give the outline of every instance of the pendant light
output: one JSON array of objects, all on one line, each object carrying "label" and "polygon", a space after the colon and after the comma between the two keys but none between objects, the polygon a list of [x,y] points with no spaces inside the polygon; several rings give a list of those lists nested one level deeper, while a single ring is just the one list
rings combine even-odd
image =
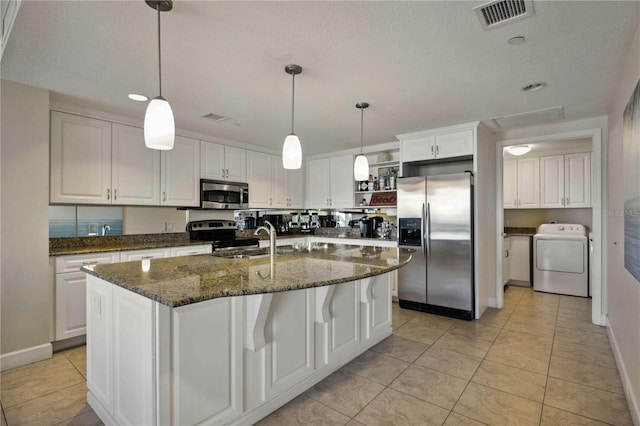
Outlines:
[{"label": "pendant light", "polygon": [[169,150],[173,149],[175,137],[175,125],[174,118],[171,107],[166,99],[162,98],[161,66],[160,13],[172,10],[172,0],[145,0],[148,5],[157,11],[158,21],[158,63],[159,95],[151,100],[146,110],[144,122],[144,135],[146,147],[159,150]]},{"label": "pendant light", "polygon": [[363,115],[364,109],[368,108],[369,104],[365,102],[360,103],[356,104],[356,108],[360,109],[361,113],[361,153],[356,157],[354,165],[354,177],[356,181],[364,181],[368,180],[369,176],[369,166],[368,162],[367,157],[363,155]]},{"label": "pendant light", "polygon": [[300,140],[294,132],[294,111],[295,89],[295,75],[302,73],[302,67],[293,64],[285,66],[285,73],[292,75],[292,114],[291,112],[292,119],[291,132],[285,139],[283,146],[282,156],[283,166],[286,169],[300,169],[302,161],[302,153]]}]

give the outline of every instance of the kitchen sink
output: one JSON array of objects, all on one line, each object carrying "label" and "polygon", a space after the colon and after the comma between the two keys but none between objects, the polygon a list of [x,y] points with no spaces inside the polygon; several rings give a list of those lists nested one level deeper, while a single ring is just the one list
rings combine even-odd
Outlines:
[{"label": "kitchen sink", "polygon": [[[257,259],[271,256],[269,253],[269,248],[253,248],[251,249],[247,249],[240,251],[235,250],[229,253],[219,252],[213,252],[214,256],[231,259]],[[281,246],[276,248],[276,255],[281,254],[287,254],[300,253],[304,251],[296,248],[292,246]]]}]

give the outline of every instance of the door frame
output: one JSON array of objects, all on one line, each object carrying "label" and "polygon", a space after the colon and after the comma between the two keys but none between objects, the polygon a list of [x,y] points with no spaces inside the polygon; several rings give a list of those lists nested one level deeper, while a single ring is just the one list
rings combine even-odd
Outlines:
[{"label": "door frame", "polygon": [[593,250],[590,254],[590,270],[592,305],[592,323],[599,325],[605,325],[606,317],[606,310],[603,306],[604,294],[606,290],[606,270],[603,270],[603,253],[602,249],[606,234],[606,223],[602,221],[603,183],[603,161],[606,157],[602,150],[602,128],[597,128],[500,141],[496,142],[496,223],[498,231],[496,235],[496,292],[495,307],[502,309],[504,305],[504,289],[502,281],[503,234],[504,225],[503,200],[503,148],[513,145],[532,144],[552,140],[567,140],[583,138],[591,138],[592,144],[591,163],[592,169],[591,180],[592,220]]}]

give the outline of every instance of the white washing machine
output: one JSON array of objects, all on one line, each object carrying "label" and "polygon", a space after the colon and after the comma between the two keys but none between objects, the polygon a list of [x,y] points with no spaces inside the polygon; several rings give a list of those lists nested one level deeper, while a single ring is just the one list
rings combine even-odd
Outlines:
[{"label": "white washing machine", "polygon": [[589,244],[585,227],[579,224],[541,224],[533,238],[533,256],[534,260],[533,271],[534,276],[533,283],[533,290],[566,295],[589,297]]}]

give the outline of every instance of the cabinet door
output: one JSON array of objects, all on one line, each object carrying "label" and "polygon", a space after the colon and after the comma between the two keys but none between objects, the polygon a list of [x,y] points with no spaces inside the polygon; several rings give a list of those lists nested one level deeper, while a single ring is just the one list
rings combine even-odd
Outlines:
[{"label": "cabinet door", "polygon": [[237,182],[247,182],[247,162],[246,155],[247,151],[243,149],[234,147],[226,146],[225,149],[225,158],[226,180]]},{"label": "cabinet door", "polygon": [[505,209],[512,209],[518,207],[518,183],[517,160],[505,160],[503,164],[503,205]]},{"label": "cabinet door", "polygon": [[223,145],[201,141],[200,144],[200,169],[201,167],[200,177],[204,179],[223,180],[225,175],[225,146]]},{"label": "cabinet door", "polygon": [[591,157],[590,153],[579,153],[577,154],[569,154],[565,155],[565,207],[576,208],[580,208],[591,207]]},{"label": "cabinet door", "polygon": [[169,257],[189,256],[192,255],[207,254],[212,252],[212,244],[206,245],[193,245],[189,246],[171,247]]},{"label": "cabinet door", "polygon": [[331,208],[353,208],[353,191],[354,185],[353,166],[354,158],[350,155],[345,156],[335,157],[330,159],[330,201],[329,203]]},{"label": "cabinet door", "polygon": [[531,257],[530,246],[531,237],[525,236],[512,236],[510,239],[510,279],[523,282],[531,283],[530,266]]},{"label": "cabinet door", "polygon": [[112,124],[112,203],[122,205],[160,205],[160,151],[151,149],[145,146],[143,129],[119,124]]},{"label": "cabinet door", "polygon": [[247,151],[247,181],[249,185],[249,208],[270,208],[273,204],[273,200],[271,192],[271,155],[253,151]]},{"label": "cabinet door", "polygon": [[511,258],[510,247],[510,237],[506,237],[503,241],[502,277],[502,282],[504,286],[508,282],[510,278],[510,262]]},{"label": "cabinet door", "polygon": [[435,137],[433,136],[417,139],[413,139],[402,141],[402,162],[409,162],[427,160],[435,158]]},{"label": "cabinet door", "polygon": [[111,123],[79,116],[52,111],[51,115],[50,174],[50,203],[99,204],[111,204]]},{"label": "cabinet door", "polygon": [[121,252],[121,262],[136,261],[148,259],[165,258],[170,256],[170,248],[157,248],[159,249],[135,250],[129,251],[125,251]]},{"label": "cabinet door", "polygon": [[303,192],[303,180],[302,169],[296,170],[286,170],[286,180],[288,203],[288,207],[293,208],[301,209],[304,207]]},{"label": "cabinet door", "polygon": [[[329,192],[330,186],[330,181],[329,177],[330,173],[330,159],[317,159],[308,162],[306,181],[307,192],[306,196],[307,208],[314,208],[321,209],[329,207],[329,200],[330,196]],[[351,190],[351,185],[348,186]]]},{"label": "cabinet door", "polygon": [[271,174],[272,178],[271,180],[272,186],[271,190],[272,194],[272,207],[284,208],[289,206],[286,182],[287,173],[282,164],[282,157],[278,156],[271,156]]},{"label": "cabinet door", "polygon": [[438,135],[435,136],[435,158],[443,158],[460,156],[473,155],[473,131],[471,130],[462,131],[453,133]]},{"label": "cabinet door", "polygon": [[196,140],[178,136],[176,136],[173,150],[161,152],[161,168],[162,182],[161,189],[162,193],[161,198],[161,205],[174,206],[199,206],[200,196],[199,190],[200,142]]},{"label": "cabinet door", "polygon": [[540,208],[560,208],[564,207],[565,202],[564,185],[564,155],[558,155],[554,156],[540,157]]},{"label": "cabinet door", "polygon": [[55,307],[55,339],[57,341],[86,334],[86,274],[83,272],[72,272],[70,273],[56,274],[55,285],[55,296],[56,300]]},{"label": "cabinet door", "polygon": [[518,177],[518,208],[537,208],[540,206],[539,197],[539,158],[517,159]]}]

